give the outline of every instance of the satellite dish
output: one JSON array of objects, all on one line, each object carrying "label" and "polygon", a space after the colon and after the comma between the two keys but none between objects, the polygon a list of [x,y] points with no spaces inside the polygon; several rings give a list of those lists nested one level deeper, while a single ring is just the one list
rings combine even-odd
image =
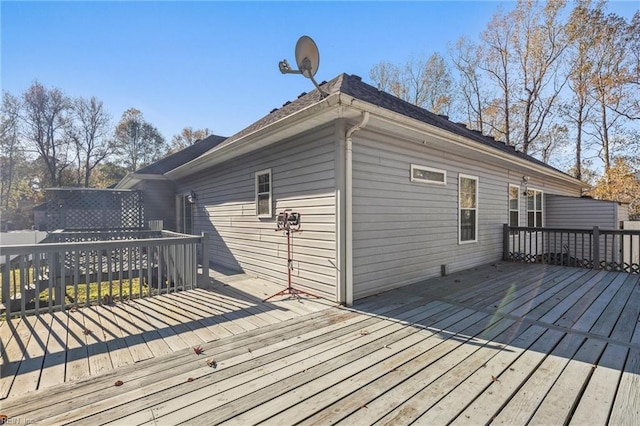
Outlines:
[{"label": "satellite dish", "polygon": [[286,59],[279,62],[279,68],[282,74],[301,74],[305,77],[311,79],[314,85],[319,91],[322,98],[329,96],[319,86],[315,80],[314,77],[318,70],[319,66],[319,53],[316,43],[309,37],[304,35],[296,42],[295,53],[296,63],[298,67],[298,70],[293,70]]},{"label": "satellite dish", "polygon": [[319,51],[314,41],[309,36],[301,36],[296,45],[295,52],[296,63],[297,63],[299,69],[306,78],[313,78],[318,70],[319,64]]}]

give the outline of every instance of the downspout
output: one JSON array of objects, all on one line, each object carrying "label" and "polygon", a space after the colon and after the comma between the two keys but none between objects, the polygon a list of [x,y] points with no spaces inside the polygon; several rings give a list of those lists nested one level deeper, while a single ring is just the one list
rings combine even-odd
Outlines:
[{"label": "downspout", "polygon": [[345,273],[346,285],[346,306],[353,306],[353,233],[352,229],[353,219],[353,194],[352,181],[353,171],[352,167],[353,163],[353,142],[352,138],[355,133],[365,127],[368,123],[370,115],[369,112],[363,112],[362,119],[360,123],[346,131],[346,153],[345,160],[346,164],[345,171],[345,215],[346,222],[345,231],[346,235],[345,248],[346,254],[345,258],[346,264]]}]

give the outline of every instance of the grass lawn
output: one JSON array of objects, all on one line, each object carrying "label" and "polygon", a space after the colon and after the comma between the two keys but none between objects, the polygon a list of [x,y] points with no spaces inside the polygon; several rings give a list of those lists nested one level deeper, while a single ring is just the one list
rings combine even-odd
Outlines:
[{"label": "grass lawn", "polygon": [[[144,297],[150,295],[148,286],[138,278],[131,278],[131,285],[128,279],[123,279],[121,283],[117,279],[112,282],[111,294],[109,291],[110,285],[108,281],[84,283],[77,284],[77,294],[73,284],[65,285],[65,302],[69,304],[76,302],[80,305],[84,305],[88,299],[90,303],[94,302],[97,303],[98,299],[102,297],[103,303],[131,298]],[[20,292],[20,288],[21,270],[18,268],[10,271],[10,277],[9,282],[10,290],[9,292],[11,297]],[[49,295],[48,282],[43,283],[46,288],[39,294],[40,306],[48,306]],[[28,282],[34,282],[34,269],[30,267]],[[34,300],[26,304],[33,308],[35,304]],[[0,271],[0,283],[2,283],[3,273]],[[50,297],[55,297],[54,288]],[[104,299],[110,295],[112,299]]]}]

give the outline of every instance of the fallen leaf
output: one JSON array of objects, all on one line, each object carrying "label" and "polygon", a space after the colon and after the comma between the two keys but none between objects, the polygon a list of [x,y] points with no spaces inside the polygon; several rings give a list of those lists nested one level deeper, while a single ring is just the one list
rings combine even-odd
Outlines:
[{"label": "fallen leaf", "polygon": [[204,353],[204,349],[200,346],[196,346],[198,347],[194,347],[193,350],[197,355],[199,355],[203,353]]},{"label": "fallen leaf", "polygon": [[492,382],[499,382],[498,378],[494,376],[491,376]]},{"label": "fallen leaf", "polygon": [[86,335],[92,334],[91,333],[91,331],[85,328],[83,330],[83,334]]},{"label": "fallen leaf", "polygon": [[195,379],[191,377],[190,376],[187,380],[187,382],[193,382]]},{"label": "fallen leaf", "polygon": [[114,384],[116,387],[124,385],[123,384],[123,382],[119,380],[114,383]]},{"label": "fallen leaf", "polygon": [[207,364],[209,367],[216,368],[217,366],[217,361],[216,363],[215,359],[209,359],[208,361],[207,359]]},{"label": "fallen leaf", "polygon": [[364,404],[360,406],[361,410],[363,408],[368,408],[366,404]]}]

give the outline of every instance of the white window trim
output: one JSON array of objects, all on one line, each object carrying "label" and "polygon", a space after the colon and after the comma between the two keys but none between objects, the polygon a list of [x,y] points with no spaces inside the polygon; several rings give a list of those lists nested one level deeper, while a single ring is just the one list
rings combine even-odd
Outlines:
[{"label": "white window trim", "polygon": [[[442,185],[446,185],[447,178],[447,174],[446,170],[443,170],[425,166],[415,164],[411,164],[410,171],[410,181],[412,182],[430,184]],[[442,182],[438,181],[430,180],[426,179],[414,178],[414,169],[424,170],[438,173],[442,173],[444,177]]]},{"label": "white window trim", "polygon": [[[479,177],[460,173],[458,177],[458,243],[461,244],[477,243],[478,241],[479,227],[478,229],[479,207]],[[462,210],[461,205],[460,199],[461,189],[461,179],[463,178],[472,179],[476,181],[475,190],[476,190],[475,197],[476,204],[475,207],[475,239],[462,241],[461,238],[461,216],[460,211]]]},{"label": "white window trim", "polygon": [[[272,172],[270,168],[255,172],[255,193],[256,215],[259,218],[272,218],[272,195],[273,191],[272,184]],[[268,214],[259,214],[259,196],[265,193],[258,193],[259,183],[259,176],[263,175],[268,173],[269,179],[269,210]]]},{"label": "white window trim", "polygon": [[[540,224],[540,227],[544,227],[545,219],[545,213],[544,204],[545,206],[544,197],[544,192],[542,189],[534,188],[527,188],[527,191],[533,191],[534,193],[534,208],[535,206],[535,192],[539,192],[541,195],[541,204],[540,208],[542,220],[542,224]],[[528,208],[528,200],[526,200],[526,226],[529,227],[528,220],[528,214],[530,211]],[[538,210],[533,210],[534,212],[534,222],[535,220],[535,212]],[[534,224],[533,228],[534,227],[539,227]]]},{"label": "white window trim", "polygon": [[513,226],[510,222],[512,209],[511,210],[510,201],[511,201],[510,196],[511,188],[516,188],[518,197],[517,198],[517,205],[518,219],[518,223],[514,226],[518,227],[519,227],[521,222],[521,205],[520,186],[515,184],[509,184],[508,187],[508,192],[507,196],[508,200],[508,215],[507,222],[509,226]]}]

